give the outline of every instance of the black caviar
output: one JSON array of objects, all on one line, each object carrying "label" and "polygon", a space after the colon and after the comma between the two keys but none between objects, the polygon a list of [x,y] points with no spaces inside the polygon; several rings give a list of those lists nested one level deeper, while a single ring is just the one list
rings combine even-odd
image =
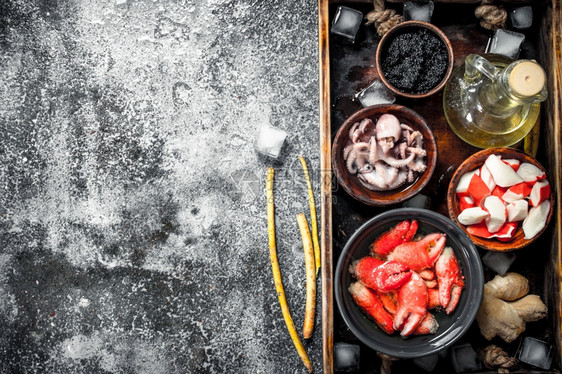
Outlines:
[{"label": "black caviar", "polygon": [[405,29],[388,40],[381,54],[381,64],[382,72],[388,82],[402,92],[414,94],[422,94],[428,92],[440,83],[445,76],[448,65],[448,54],[444,42],[431,32],[425,29]]}]

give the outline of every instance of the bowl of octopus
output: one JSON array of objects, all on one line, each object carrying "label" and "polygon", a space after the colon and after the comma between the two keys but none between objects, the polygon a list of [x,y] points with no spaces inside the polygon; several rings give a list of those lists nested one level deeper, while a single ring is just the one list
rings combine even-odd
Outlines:
[{"label": "bowl of octopus", "polygon": [[403,106],[391,104],[382,104],[368,107],[356,112],[345,121],[334,138],[332,150],[332,166],[338,182],[349,195],[365,204],[375,206],[385,206],[402,202],[417,194],[430,180],[437,162],[437,148],[435,139],[425,120],[418,114],[412,110]]},{"label": "bowl of octopus", "polygon": [[344,321],[357,338],[372,349],[394,357],[409,359],[433,354],[445,349],[459,339],[469,328],[476,316],[482,299],[484,283],[483,269],[477,249],[466,233],[448,218],[432,211],[414,208],[401,208],[385,212],[369,220],[354,233],[343,249],[336,268],[334,290],[337,304]]}]

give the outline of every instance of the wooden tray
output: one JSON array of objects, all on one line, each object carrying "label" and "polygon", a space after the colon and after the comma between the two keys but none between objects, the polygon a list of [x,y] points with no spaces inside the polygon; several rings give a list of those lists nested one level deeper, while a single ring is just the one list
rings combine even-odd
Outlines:
[{"label": "wooden tray", "polygon": [[[372,10],[372,1],[339,1],[319,0],[320,119],[321,171],[322,321],[323,347],[323,367],[325,373],[333,373],[333,341],[361,344],[361,371],[378,370],[380,362],[374,353],[358,341],[345,326],[333,301],[333,272],[340,253],[348,238],[364,221],[389,208],[374,208],[363,205],[344,193],[333,178],[330,165],[332,137],[345,119],[361,107],[350,100],[352,95],[367,85],[378,76],[374,62],[375,47],[379,41],[372,26],[362,26],[358,42],[354,45],[330,39],[329,30],[334,10],[338,4],[346,4],[365,13]],[[544,339],[557,346],[552,372],[561,372],[561,286],[562,275],[560,203],[561,171],[561,96],[562,91],[561,70],[561,0],[531,1],[535,15],[533,32],[526,33],[528,39],[536,38],[522,52],[521,57],[534,56],[545,69],[548,76],[548,100],[542,105],[541,141],[537,158],[548,170],[555,199],[555,215],[547,231],[531,247],[517,252],[518,258],[510,270],[521,273],[530,280],[532,292],[540,295],[549,308],[548,319],[528,324],[525,334]],[[445,192],[453,172],[464,159],[479,150],[461,141],[449,128],[442,111],[442,93],[429,98],[416,101],[397,98],[397,103],[412,108],[425,118],[434,132],[438,145],[438,163],[432,180],[422,192],[432,198],[431,209],[447,216]],[[456,1],[434,0],[436,4],[432,21],[446,33],[454,48],[455,66],[459,65],[469,53],[483,54],[490,33],[479,26],[473,14],[474,8],[480,1],[466,0]],[[458,343],[470,342],[476,350],[488,344],[479,334],[478,327],[474,324],[469,331]],[[421,370],[407,361],[394,363],[395,372],[417,372]],[[521,338],[509,345],[495,340],[513,355],[521,342]],[[447,360],[441,359],[435,372],[453,372]],[[395,0],[386,5],[401,12],[401,4]],[[488,281],[494,274],[486,272],[485,276]],[[529,372],[522,366],[519,372]]]}]

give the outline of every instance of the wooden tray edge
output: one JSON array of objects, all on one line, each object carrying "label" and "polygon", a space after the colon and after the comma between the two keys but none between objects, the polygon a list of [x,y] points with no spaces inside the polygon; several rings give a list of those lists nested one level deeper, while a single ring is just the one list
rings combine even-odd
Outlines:
[{"label": "wooden tray edge", "polygon": [[[555,271],[557,271],[558,292],[562,293],[562,219],[560,214],[562,207],[561,197],[562,189],[562,150],[561,146],[562,142],[562,135],[561,131],[562,121],[562,100],[560,95],[562,95],[562,63],[561,59],[562,45],[562,9],[560,0],[551,0],[552,11],[551,14],[552,17],[550,31],[551,46],[549,63],[551,64],[549,73],[553,73],[552,80],[552,88],[550,93],[555,99],[550,101],[548,125],[549,129],[552,133],[546,135],[552,135],[554,152],[551,172],[554,172],[554,190],[556,195],[555,210],[556,214],[554,238],[552,243],[556,261]],[[558,358],[559,362],[562,362],[562,294],[557,297],[558,328],[557,334]]]},{"label": "wooden tray edge", "polygon": [[329,0],[318,0],[319,30],[319,89],[320,107],[319,111],[320,121],[320,174],[321,196],[321,234],[322,298],[322,334],[323,356],[323,371],[327,374],[333,373],[333,286],[332,278],[333,274],[332,251],[332,228],[331,151],[331,124],[330,101],[330,67],[329,44]]}]

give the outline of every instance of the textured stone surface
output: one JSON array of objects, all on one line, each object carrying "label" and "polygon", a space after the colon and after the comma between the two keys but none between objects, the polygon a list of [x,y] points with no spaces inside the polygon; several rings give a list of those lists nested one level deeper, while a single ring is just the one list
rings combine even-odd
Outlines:
[{"label": "textured stone surface", "polygon": [[[309,210],[297,154],[306,155],[313,169],[318,165],[317,11],[315,2],[296,0],[269,2],[254,0],[145,0],[9,0],[0,2],[0,326],[0,373],[68,373],[305,372],[283,323],[272,280],[267,243],[264,188],[266,167],[272,163],[255,154],[252,145],[259,124],[268,123],[289,132],[288,142],[276,164],[278,248],[285,287],[297,329],[302,330],[305,290],[304,261],[295,215]],[[321,335],[317,318],[317,331],[306,346],[317,371],[321,366]]]}]

